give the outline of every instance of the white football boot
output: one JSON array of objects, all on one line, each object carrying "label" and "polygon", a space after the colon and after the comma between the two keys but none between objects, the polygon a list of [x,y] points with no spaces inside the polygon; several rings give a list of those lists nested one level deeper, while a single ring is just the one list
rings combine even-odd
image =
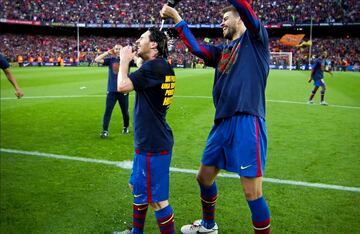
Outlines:
[{"label": "white football boot", "polygon": [[213,234],[217,234],[218,232],[218,226],[215,222],[215,226],[213,228],[209,229],[206,228],[201,224],[202,220],[197,220],[192,223],[194,224],[185,225],[181,227],[181,233],[184,234],[196,234],[200,233]]},{"label": "white football boot", "polygon": [[328,103],[324,101],[323,101],[319,103],[321,104],[319,105],[328,106]]}]

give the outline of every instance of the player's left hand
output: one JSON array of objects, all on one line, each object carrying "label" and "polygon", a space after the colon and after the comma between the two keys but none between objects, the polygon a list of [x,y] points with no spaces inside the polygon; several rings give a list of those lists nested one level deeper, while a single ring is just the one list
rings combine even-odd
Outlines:
[{"label": "player's left hand", "polygon": [[119,54],[120,60],[121,62],[125,62],[130,63],[131,59],[132,61],[134,57],[136,52],[133,52],[132,47],[130,46],[126,46],[122,48],[121,49]]}]

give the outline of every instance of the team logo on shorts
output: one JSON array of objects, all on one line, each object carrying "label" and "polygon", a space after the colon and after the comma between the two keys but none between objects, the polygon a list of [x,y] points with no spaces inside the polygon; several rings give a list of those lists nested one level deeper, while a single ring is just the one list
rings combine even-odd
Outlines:
[{"label": "team logo on shorts", "polygon": [[250,165],[244,166],[240,166],[240,169],[243,170],[244,170],[252,166],[251,163]]}]

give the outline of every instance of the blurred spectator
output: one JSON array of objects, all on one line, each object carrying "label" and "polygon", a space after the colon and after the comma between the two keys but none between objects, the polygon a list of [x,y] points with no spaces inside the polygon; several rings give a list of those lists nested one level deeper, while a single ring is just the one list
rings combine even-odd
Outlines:
[{"label": "blurred spectator", "polygon": [[[347,66],[351,65],[352,66],[358,67],[360,63],[360,38],[355,38],[347,37],[345,38],[317,38],[313,39],[312,44],[312,55],[317,54],[321,54],[322,51],[328,51],[328,58],[331,65],[332,70],[338,71],[345,70]],[[270,41],[270,48],[272,52],[292,52],[293,56],[292,64],[294,65],[298,64],[299,66],[303,65],[307,65],[309,61],[309,46],[305,47],[290,47],[284,46],[280,43],[278,38],[271,38]]]},{"label": "blurred spectator", "polygon": [[14,88],[15,90],[15,95],[19,98],[23,97],[24,94],[22,90],[18,84],[10,69],[10,65],[2,54],[0,54],[0,67],[4,72],[7,78]]},{"label": "blurred spectator", "polygon": [[[23,58],[23,62],[32,62],[36,61],[44,63],[57,61],[59,66],[62,58],[65,59],[74,61],[77,57],[77,45],[76,38],[67,36],[38,35],[16,34],[0,34],[0,41],[4,42],[0,44],[0,50],[10,61],[14,61],[19,57]],[[92,62],[96,54],[98,54],[108,50],[115,44],[127,45],[135,41],[135,38],[102,37],[88,36],[80,37],[79,47],[80,53],[80,62]]]},{"label": "blurred spectator", "polygon": [[[1,4],[3,9],[0,13],[0,18],[49,22],[59,22],[66,23],[73,22],[104,24],[112,24],[116,23],[129,24],[152,24],[155,22],[160,22],[159,13],[162,5],[156,0],[137,1],[135,0],[69,0],[49,1],[41,0],[32,1],[28,0],[14,0],[12,1],[3,1]],[[299,0],[276,1],[274,0],[254,0],[252,4],[255,11],[259,17],[265,24],[284,23],[309,23],[312,15],[315,23],[331,23],[338,22],[347,23],[360,21],[360,5],[358,0],[321,0],[315,1]],[[219,13],[222,8],[228,4],[227,1],[206,0],[202,1],[194,0],[184,0],[179,3],[178,9],[181,15],[186,18],[189,24],[211,24],[220,22],[220,17]]]},{"label": "blurred spectator", "polygon": [[[23,57],[23,62],[29,62],[34,61],[35,56],[41,54],[44,63],[56,63],[60,66],[61,59],[76,61],[77,55],[77,46],[75,37],[63,36],[27,35],[1,34],[0,38],[3,42],[0,46],[0,51],[13,62],[18,61],[19,56]],[[322,51],[328,51],[332,69],[335,70],[346,70],[347,66],[353,66],[357,69],[360,63],[360,38],[355,38],[348,37],[344,38],[317,38],[313,39],[312,54],[318,54]],[[92,36],[82,36],[79,43],[80,55],[79,62],[86,63],[90,66],[94,59],[97,55],[112,48],[114,44],[128,45],[135,41],[135,38],[108,37]],[[279,43],[279,38],[270,38],[270,50],[273,52],[292,52],[293,56],[292,64],[297,66],[308,65],[309,47],[287,47]],[[202,61],[197,59],[187,50],[185,45],[179,40],[172,48],[169,58],[172,62],[173,66],[186,67],[196,66],[196,64],[202,64]],[[216,45],[222,42],[223,38],[198,38],[200,43],[205,40]],[[285,59],[280,57],[278,61],[272,61],[279,65],[288,63]]]}]

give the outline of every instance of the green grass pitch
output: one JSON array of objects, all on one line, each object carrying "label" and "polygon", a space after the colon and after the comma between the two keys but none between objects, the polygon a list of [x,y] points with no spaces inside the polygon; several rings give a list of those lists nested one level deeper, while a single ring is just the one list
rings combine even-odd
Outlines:
[{"label": "green grass pitch", "polygon": [[[1,106],[0,209],[0,233],[109,233],[129,227],[132,221],[132,197],[127,186],[130,170],[106,164],[56,159],[36,156],[41,153],[113,161],[133,160],[133,134],[121,135],[122,120],[119,108],[115,107],[110,125],[110,137],[104,140],[99,138],[105,104],[107,69],[95,67],[80,68],[13,68],[13,73],[26,94],[22,100],[15,99],[12,88],[1,71]],[[326,100],[330,105],[326,107],[319,105],[319,92],[315,99],[317,104],[309,105],[305,104],[313,86],[307,83],[309,72],[271,70],[267,86],[268,159],[265,178],[354,187],[358,190],[350,191],[264,182],[264,192],[271,211],[272,233],[360,233],[359,219],[360,213],[360,73],[335,73],[333,78],[326,74],[327,91]],[[214,109],[211,97],[213,78],[213,69],[176,69],[177,79],[175,97],[168,114],[168,121],[173,129],[175,140],[172,167],[197,170],[208,133],[213,123]],[[238,179],[221,177],[217,180],[219,191],[216,217],[222,234],[252,233],[250,214]],[[170,200],[175,212],[177,232],[182,225],[201,217],[198,186],[194,174],[171,172]],[[144,232],[149,234],[159,233],[153,212],[149,210]],[[6,152],[5,149],[32,152],[35,156]],[[130,96],[131,121],[134,95]]]}]

